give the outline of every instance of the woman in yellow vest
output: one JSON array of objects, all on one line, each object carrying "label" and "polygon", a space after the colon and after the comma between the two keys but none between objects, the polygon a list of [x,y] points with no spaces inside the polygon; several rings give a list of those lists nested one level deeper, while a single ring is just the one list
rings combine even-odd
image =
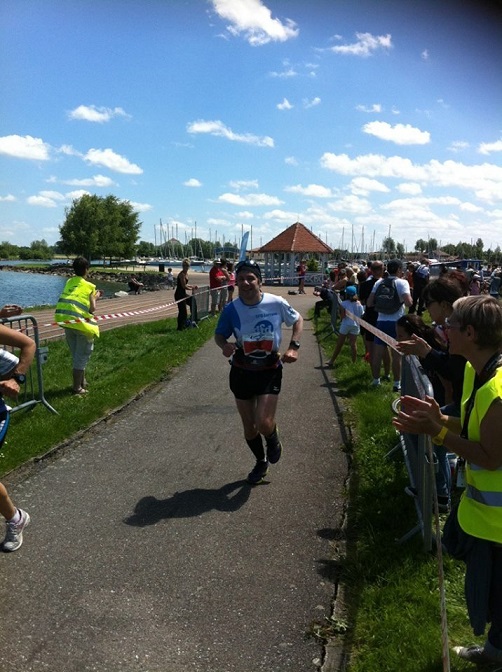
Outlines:
[{"label": "woman in yellow vest", "polygon": [[430,396],[423,400],[407,396],[401,398],[401,410],[392,422],[399,431],[417,434],[429,434],[437,445],[442,445],[465,460],[465,488],[457,510],[453,511],[445,526],[444,539],[449,550],[455,545],[458,552],[454,557],[463,557],[468,567],[466,594],[469,617],[475,635],[483,635],[487,621],[491,623],[487,639],[483,646],[455,647],[455,651],[462,658],[479,665],[497,665],[502,669],[502,362],[502,305],[491,296],[469,296],[457,300],[453,305],[453,311],[445,326],[448,330],[450,353],[464,356],[466,360],[460,418],[442,415],[437,403]]},{"label": "woman in yellow vest", "polygon": [[99,327],[93,316],[96,306],[96,301],[103,293],[85,278],[89,268],[89,262],[83,257],[76,257],[73,263],[75,276],[68,280],[59,299],[56,307],[55,320],[64,329],[67,342],[71,352],[73,363],[73,393],[80,395],[86,394],[87,382],[85,376],[85,369],[94,347],[94,336],[99,337]]}]

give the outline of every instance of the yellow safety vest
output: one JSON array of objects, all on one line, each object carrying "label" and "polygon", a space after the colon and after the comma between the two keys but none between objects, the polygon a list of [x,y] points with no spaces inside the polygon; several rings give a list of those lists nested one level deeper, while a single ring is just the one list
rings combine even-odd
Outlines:
[{"label": "yellow safety vest", "polygon": [[[487,470],[472,462],[466,462],[466,489],[462,496],[458,511],[458,520],[462,530],[475,537],[495,542],[502,543],[502,466],[495,470]],[[478,389],[476,394],[473,408],[469,418],[468,429],[468,436],[469,440],[480,442],[480,427],[483,419],[494,400],[502,396],[502,368],[498,368],[494,376]],[[471,364],[467,363],[465,369],[461,413],[461,421],[463,426],[467,404],[474,387],[475,371]]]},{"label": "yellow safety vest", "polygon": [[[71,328],[85,333],[88,337],[99,336],[99,327],[93,316],[89,311],[90,305],[90,296],[96,289],[95,285],[79,276],[74,276],[68,280],[59,299],[56,307],[55,318],[56,322],[65,328]],[[85,319],[85,321],[80,322],[66,323],[77,319]]]}]

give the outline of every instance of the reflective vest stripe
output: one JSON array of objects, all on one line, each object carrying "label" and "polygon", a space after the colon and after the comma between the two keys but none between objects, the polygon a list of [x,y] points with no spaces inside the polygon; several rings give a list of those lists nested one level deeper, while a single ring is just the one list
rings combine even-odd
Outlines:
[{"label": "reflective vest stripe", "polygon": [[76,319],[85,320],[85,322],[92,324],[97,324],[97,322],[94,317],[86,318],[80,313],[74,311],[66,310],[59,309],[57,312],[57,315],[66,315]]},{"label": "reflective vest stripe", "polygon": [[72,305],[82,310],[83,311],[88,312],[89,308],[89,305],[78,301],[72,298],[66,298],[62,295],[59,299],[58,303],[64,303]]},{"label": "reflective vest stripe", "polygon": [[494,507],[500,507],[502,510],[502,492],[492,492],[482,491],[476,488],[472,485],[467,485],[465,492],[466,497],[484,505]]}]

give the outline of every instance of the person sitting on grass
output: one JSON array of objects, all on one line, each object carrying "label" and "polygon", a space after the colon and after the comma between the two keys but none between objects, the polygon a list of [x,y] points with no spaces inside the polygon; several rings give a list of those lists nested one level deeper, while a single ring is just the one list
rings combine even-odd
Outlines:
[{"label": "person sitting on grass", "polygon": [[129,291],[136,295],[141,293],[141,291],[144,286],[144,284],[138,280],[137,276],[133,274],[130,279],[128,283]]},{"label": "person sitting on grass", "polygon": [[360,333],[360,325],[355,319],[346,313],[350,313],[356,317],[361,318],[364,312],[364,308],[358,299],[357,294],[357,288],[353,285],[348,285],[345,290],[345,300],[341,302],[340,312],[341,322],[339,330],[340,331],[334,351],[326,366],[331,367],[333,366],[348,337],[351,350],[352,360],[355,363],[357,359],[357,337]]}]

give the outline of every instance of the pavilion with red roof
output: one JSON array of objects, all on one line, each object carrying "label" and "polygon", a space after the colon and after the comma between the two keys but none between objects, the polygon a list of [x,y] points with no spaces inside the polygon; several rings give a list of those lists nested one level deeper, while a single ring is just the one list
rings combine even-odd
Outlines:
[{"label": "pavilion with red roof", "polygon": [[306,284],[321,284],[323,277],[323,272],[329,259],[333,255],[333,250],[317,236],[315,235],[300,222],[296,222],[256,251],[264,256],[264,280],[270,279],[285,285],[296,285],[298,281],[296,269],[302,259],[307,260],[314,255],[319,261],[319,273],[307,273]]}]

